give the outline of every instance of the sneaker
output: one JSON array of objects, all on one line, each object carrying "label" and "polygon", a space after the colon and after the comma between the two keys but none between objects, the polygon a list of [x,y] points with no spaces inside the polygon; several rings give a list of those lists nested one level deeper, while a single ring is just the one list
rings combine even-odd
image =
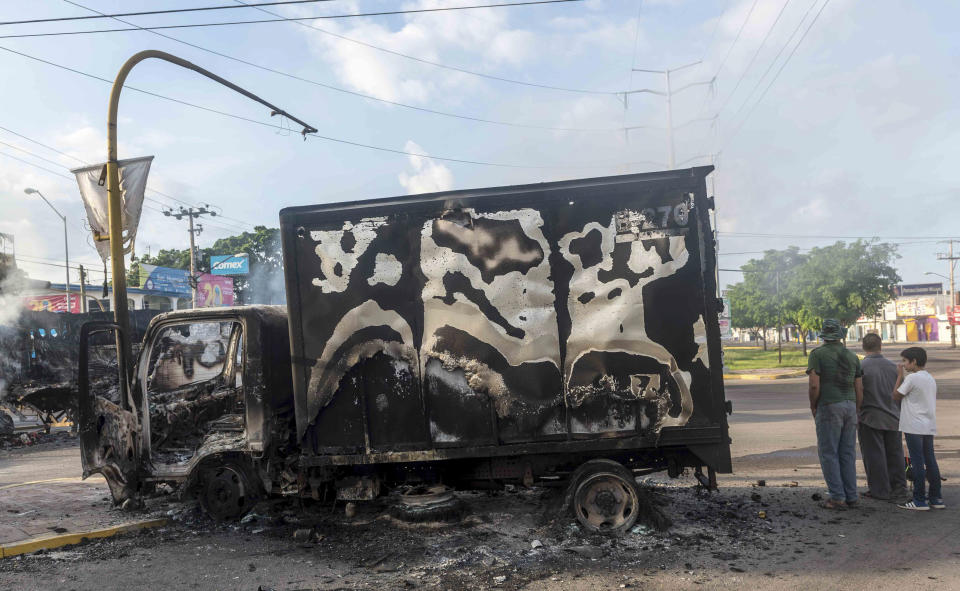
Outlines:
[{"label": "sneaker", "polygon": [[931,508],[938,509],[945,509],[946,507],[942,499],[934,499],[929,501],[929,505]]},{"label": "sneaker", "polygon": [[915,501],[910,501],[905,503],[899,504],[897,505],[899,508],[911,510],[922,511],[929,511],[930,507],[925,503],[919,503]]}]

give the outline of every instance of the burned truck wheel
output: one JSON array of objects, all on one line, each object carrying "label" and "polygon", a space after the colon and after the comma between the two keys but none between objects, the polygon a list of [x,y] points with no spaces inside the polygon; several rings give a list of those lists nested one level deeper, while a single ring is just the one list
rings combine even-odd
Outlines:
[{"label": "burned truck wheel", "polygon": [[639,494],[633,474],[622,465],[610,460],[591,460],[583,465],[575,472],[571,484],[573,494],[571,507],[579,523],[587,530],[600,533],[619,534],[623,533],[633,526],[639,515]]},{"label": "burned truck wheel", "polygon": [[260,498],[259,488],[254,482],[249,470],[241,464],[235,461],[211,466],[205,469],[201,476],[200,501],[205,511],[214,518],[220,520],[234,520],[240,518],[250,510]]},{"label": "burned truck wheel", "polygon": [[425,486],[403,487],[395,497],[394,502],[389,511],[392,516],[400,520],[413,523],[436,522],[450,522],[457,521],[462,515],[464,508],[463,502],[455,496],[452,490],[442,485],[435,486]]}]

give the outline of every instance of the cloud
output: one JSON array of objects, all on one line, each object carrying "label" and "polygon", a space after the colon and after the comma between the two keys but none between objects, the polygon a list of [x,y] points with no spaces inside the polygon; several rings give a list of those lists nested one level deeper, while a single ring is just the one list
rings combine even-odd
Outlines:
[{"label": "cloud", "polygon": [[[415,14],[406,16],[398,29],[365,19],[344,23],[320,20],[313,26],[368,44],[431,61],[470,64],[472,69],[489,70],[499,66],[520,66],[537,55],[538,41],[535,33],[509,25],[506,10],[471,11],[469,18],[456,12]],[[424,104],[453,89],[462,92],[473,88],[479,83],[474,77],[450,70],[440,70],[381,52],[313,30],[303,28],[314,52],[331,66],[338,79],[354,90],[388,100]],[[419,0],[405,4],[403,8],[434,8],[448,5],[436,0]]]},{"label": "cloud", "polygon": [[[399,183],[406,189],[408,194],[414,194],[445,191],[453,189],[453,176],[451,171],[444,165],[426,156],[411,156],[407,157],[413,173],[403,171],[398,176]],[[426,154],[425,150],[409,139],[404,146],[405,151],[420,154]]]}]

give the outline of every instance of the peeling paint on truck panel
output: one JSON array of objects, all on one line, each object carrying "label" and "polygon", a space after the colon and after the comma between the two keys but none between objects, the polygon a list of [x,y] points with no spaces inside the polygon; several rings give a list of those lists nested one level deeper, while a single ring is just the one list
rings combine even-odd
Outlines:
[{"label": "peeling paint on truck panel", "polygon": [[652,181],[641,175],[560,183],[290,209],[281,212],[295,376],[298,433],[307,454],[370,453],[374,450],[401,451],[603,437],[647,436],[654,446],[662,429],[725,425],[710,369],[704,284],[712,275],[713,261],[702,261],[703,176],[709,169],[670,172]]}]

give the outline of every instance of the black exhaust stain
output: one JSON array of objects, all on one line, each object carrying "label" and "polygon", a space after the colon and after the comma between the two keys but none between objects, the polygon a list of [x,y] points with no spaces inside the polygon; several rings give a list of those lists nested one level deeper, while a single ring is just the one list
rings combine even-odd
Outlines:
[{"label": "black exhaust stain", "polygon": [[345,231],[340,241],[340,246],[344,253],[353,253],[355,247],[357,243],[357,241],[352,231],[347,230],[349,231]]},{"label": "black exhaust stain", "polygon": [[610,271],[599,269],[597,276],[600,282],[607,283],[617,279],[624,279],[629,282],[630,287],[635,287],[640,280],[651,276],[655,273],[653,268],[648,268],[641,273],[637,273],[630,269],[628,264],[631,255],[633,241],[629,242],[620,242],[615,244],[612,259],[613,265]]},{"label": "black exhaust stain", "polygon": [[519,339],[523,339],[526,333],[523,329],[513,326],[488,299],[486,295],[482,290],[474,288],[467,277],[460,271],[446,273],[443,278],[443,284],[447,294],[442,297],[435,295],[435,299],[441,300],[447,305],[452,305],[455,301],[454,293],[461,293],[469,300],[478,306],[485,317],[503,328],[509,336]]},{"label": "black exhaust stain", "polygon": [[[472,227],[458,226],[457,231],[448,231],[441,222],[451,220],[434,220],[432,238],[438,246],[448,248],[465,256],[471,264],[479,270],[484,281],[489,284],[495,277],[517,271],[523,274],[541,264],[544,258],[544,253],[539,243],[524,232],[519,220],[497,220],[482,218],[472,219]],[[508,246],[512,249],[515,245],[521,254],[530,255],[529,260],[522,260],[509,257],[502,251]],[[489,266],[491,261],[497,261],[493,266]]]},{"label": "black exhaust stain", "polygon": [[602,262],[604,254],[602,250],[602,234],[598,229],[593,229],[583,237],[572,240],[569,245],[569,252],[580,257],[582,267],[586,269]]}]

